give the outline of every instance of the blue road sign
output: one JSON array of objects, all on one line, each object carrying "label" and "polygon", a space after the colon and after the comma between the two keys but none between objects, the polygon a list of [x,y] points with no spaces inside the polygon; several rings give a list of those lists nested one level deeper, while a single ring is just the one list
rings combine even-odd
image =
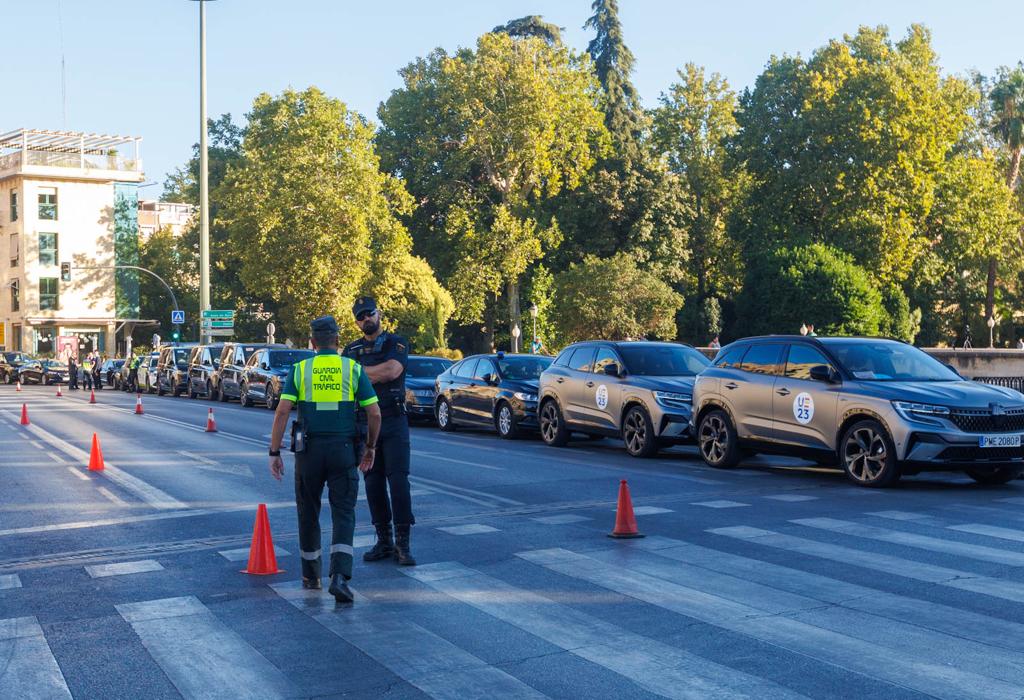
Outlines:
[{"label": "blue road sign", "polygon": [[182,310],[172,310],[171,315],[171,324],[185,324],[185,312]]}]

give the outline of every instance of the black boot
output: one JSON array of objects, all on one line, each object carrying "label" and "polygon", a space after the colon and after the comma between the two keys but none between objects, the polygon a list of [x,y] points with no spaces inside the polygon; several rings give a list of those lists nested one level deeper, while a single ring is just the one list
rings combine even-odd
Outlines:
[{"label": "black boot", "polygon": [[319,577],[313,578],[307,578],[303,577],[302,581],[302,585],[303,589],[310,590],[322,590],[322,585],[321,581]]},{"label": "black boot", "polygon": [[339,573],[332,576],[329,588],[329,593],[335,597],[337,603],[352,603],[354,599],[353,594],[349,587],[346,579],[343,574]]},{"label": "black boot", "polygon": [[372,549],[364,553],[363,560],[367,562],[377,561],[389,558],[394,555],[394,542],[392,536],[392,529],[390,523],[379,525],[376,526],[377,541]]},{"label": "black boot", "polygon": [[397,563],[402,566],[415,566],[416,562],[410,551],[410,525],[406,524],[404,525],[396,525],[396,535],[394,551],[394,557]]}]

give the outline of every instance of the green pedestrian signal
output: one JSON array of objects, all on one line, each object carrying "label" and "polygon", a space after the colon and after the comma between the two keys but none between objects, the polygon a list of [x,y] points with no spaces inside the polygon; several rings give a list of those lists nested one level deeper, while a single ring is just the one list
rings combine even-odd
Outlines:
[{"label": "green pedestrian signal", "polygon": [[61,262],[61,280],[64,282],[71,282],[71,262]]},{"label": "green pedestrian signal", "polygon": [[172,333],[172,339],[177,342],[180,338],[180,334],[177,330]]}]

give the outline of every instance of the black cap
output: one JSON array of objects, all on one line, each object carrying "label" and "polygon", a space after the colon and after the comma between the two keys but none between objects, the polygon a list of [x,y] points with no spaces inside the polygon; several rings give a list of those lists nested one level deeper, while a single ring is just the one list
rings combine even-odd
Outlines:
[{"label": "black cap", "polygon": [[377,310],[377,304],[375,299],[370,296],[361,296],[354,302],[352,309],[353,315],[357,317],[364,312],[371,312]]},{"label": "black cap", "polygon": [[313,320],[310,324],[312,335],[327,335],[339,333],[339,328],[335,318],[331,315],[326,315]]}]

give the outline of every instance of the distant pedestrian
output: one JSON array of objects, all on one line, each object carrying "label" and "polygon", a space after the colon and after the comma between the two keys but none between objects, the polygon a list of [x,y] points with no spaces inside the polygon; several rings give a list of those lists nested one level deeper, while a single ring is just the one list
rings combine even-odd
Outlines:
[{"label": "distant pedestrian", "polygon": [[67,361],[69,373],[69,390],[78,390],[78,372],[79,370],[77,361],[74,355],[69,353],[68,356]]},{"label": "distant pedestrian", "polygon": [[93,386],[93,376],[92,372],[93,364],[91,354],[87,354],[82,363],[82,370],[84,389],[88,390],[92,390]]},{"label": "distant pedestrian", "polygon": [[817,334],[814,329],[814,325],[813,324],[809,324],[807,328],[807,333],[805,334],[809,337],[815,337],[818,335]]},{"label": "distant pedestrian", "polygon": [[806,336],[808,333],[808,329],[807,325],[802,323],[800,328],[799,331],[801,336]]},{"label": "distant pedestrian", "polygon": [[1019,350],[1024,350],[1024,338],[1019,337],[1016,344],[1016,348]]},{"label": "distant pedestrian", "polygon": [[712,349],[720,349],[721,345],[717,334],[710,342],[708,347]]},{"label": "distant pedestrian", "polygon": [[534,337],[533,341],[531,344],[531,354],[540,354],[543,350],[544,347],[542,342],[540,341],[539,337]]},{"label": "distant pedestrian", "polygon": [[92,370],[93,374],[93,384],[95,390],[101,390],[103,385],[102,376],[102,358],[97,352],[94,358]]}]

